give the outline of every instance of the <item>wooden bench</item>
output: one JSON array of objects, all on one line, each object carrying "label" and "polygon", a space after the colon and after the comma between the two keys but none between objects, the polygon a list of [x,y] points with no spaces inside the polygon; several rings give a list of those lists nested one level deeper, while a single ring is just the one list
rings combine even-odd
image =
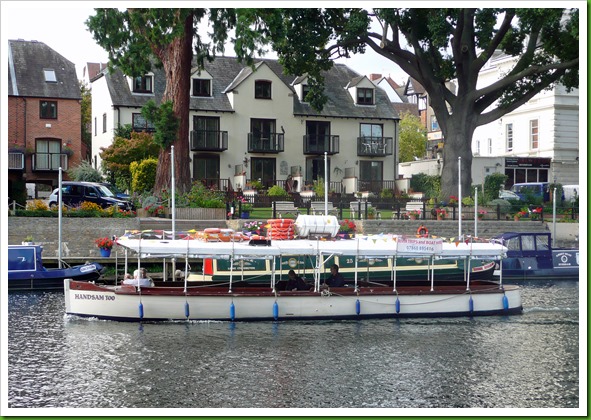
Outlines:
[{"label": "wooden bench", "polygon": [[[351,217],[354,218],[356,213],[359,212],[359,201],[351,201],[350,204]],[[361,205],[361,211],[362,215],[365,212],[366,208],[366,202],[362,200]],[[372,209],[372,204],[369,202],[367,202],[367,207],[368,211],[371,207]]]},{"label": "wooden bench", "polygon": [[409,201],[408,203],[407,201],[405,208],[406,212],[408,212],[414,210],[420,210],[422,213],[423,209],[423,202],[421,201]]},{"label": "wooden bench", "polygon": [[273,204],[273,209],[275,210],[276,216],[277,217],[281,217],[281,215],[286,214],[292,214],[297,216],[299,213],[299,209],[295,206],[293,202],[289,201],[274,201]]},{"label": "wooden bench", "polygon": [[[314,215],[318,214],[323,215],[325,211],[325,203],[320,201],[312,201],[311,200],[310,205],[311,210]],[[334,206],[332,202],[327,202],[327,206],[328,214],[331,214],[338,215],[338,211],[339,209],[335,207]]]}]

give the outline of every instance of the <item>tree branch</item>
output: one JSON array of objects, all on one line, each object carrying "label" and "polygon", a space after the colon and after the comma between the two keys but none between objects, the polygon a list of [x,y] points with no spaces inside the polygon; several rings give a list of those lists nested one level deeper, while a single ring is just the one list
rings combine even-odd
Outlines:
[{"label": "tree branch", "polygon": [[515,10],[511,10],[505,13],[505,17],[499,28],[497,32],[489,44],[488,48],[481,53],[475,61],[473,65],[475,69],[480,70],[492,56],[495,51],[498,47],[507,33],[511,27],[511,23],[515,15]]}]

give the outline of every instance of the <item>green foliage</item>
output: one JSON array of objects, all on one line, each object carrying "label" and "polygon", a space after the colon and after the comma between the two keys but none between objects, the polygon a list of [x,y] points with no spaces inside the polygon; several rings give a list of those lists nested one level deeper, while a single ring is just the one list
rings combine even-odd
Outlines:
[{"label": "green foliage", "polygon": [[413,191],[419,192],[423,192],[426,198],[434,198],[438,197],[440,191],[441,177],[437,175],[429,175],[421,173],[419,174],[414,174],[410,181],[410,186]]},{"label": "green foliage", "polygon": [[153,100],[149,100],[142,108],[141,112],[145,119],[153,123],[156,130],[154,134],[154,141],[163,149],[165,149],[174,143],[177,136],[177,132],[179,124],[179,120],[175,115],[173,108],[173,104],[170,100],[163,103],[158,107]]},{"label": "green foliage", "polygon": [[90,89],[83,81],[79,81],[80,86],[81,98],[81,126],[82,140],[90,149],[91,145],[91,133],[88,129],[88,127],[91,127],[91,117],[92,119],[91,110],[92,98]]},{"label": "green foliage", "polygon": [[252,180],[246,184],[249,186],[254,190],[259,190],[263,189],[263,185],[261,181],[257,180]]},{"label": "green foliage", "polygon": [[155,143],[151,134],[140,132],[132,132],[129,138],[122,136],[118,136],[114,138],[113,142],[109,147],[101,149],[102,166],[104,171],[109,172],[113,175],[116,180],[116,185],[123,190],[131,189],[131,182],[130,163],[137,162],[149,158],[157,158],[159,153],[160,147]]},{"label": "green foliage", "polygon": [[474,206],[475,202],[473,198],[468,196],[469,197],[463,197],[462,200],[462,204],[465,206]]},{"label": "green foliage", "polygon": [[270,197],[280,198],[284,198],[289,196],[285,189],[280,186],[276,185],[273,185],[272,187],[268,189],[267,194]]},{"label": "green foliage", "polygon": [[25,207],[27,200],[26,182],[22,179],[12,181],[12,190],[10,193],[10,199],[16,201],[20,205]]},{"label": "green foliage", "polygon": [[484,201],[489,202],[499,197],[499,192],[509,177],[501,173],[493,173],[485,177],[484,184]]},{"label": "green foliage", "polygon": [[73,167],[67,171],[68,175],[72,181],[100,182],[104,181],[102,174],[97,170],[87,161],[82,161],[78,166]]},{"label": "green foliage", "polygon": [[391,189],[383,188],[379,194],[379,197],[383,199],[390,199],[394,197],[394,193]]},{"label": "green foliage", "polygon": [[140,161],[142,162],[133,162],[130,166],[131,178],[132,176],[131,188],[133,191],[140,192],[149,191],[153,189],[155,180],[158,163],[157,159],[150,158]]},{"label": "green foliage", "polygon": [[133,128],[131,124],[126,124],[122,126],[121,125],[117,126],[114,131],[114,136],[117,137],[121,137],[126,139],[130,139],[132,138]]},{"label": "green foliage", "polygon": [[325,191],[325,187],[324,180],[321,176],[316,180],[314,180],[313,185],[313,189],[315,193],[316,197],[324,197]]},{"label": "green foliage", "polygon": [[412,161],[415,156],[421,158],[426,154],[426,145],[427,139],[426,130],[419,117],[409,113],[404,113],[401,117],[400,125],[399,144],[399,162],[405,162]]},{"label": "green foliage", "polygon": [[[192,208],[225,208],[225,198],[223,193],[218,191],[214,191],[207,188],[200,182],[193,182],[191,190],[175,198],[175,203],[183,203],[184,206]],[[180,208],[181,204],[178,205]]]},{"label": "green foliage", "polygon": [[488,202],[488,206],[493,208],[496,209],[498,205],[499,206],[501,214],[507,214],[511,212],[512,212],[512,204],[508,201],[503,199],[497,198]]}]

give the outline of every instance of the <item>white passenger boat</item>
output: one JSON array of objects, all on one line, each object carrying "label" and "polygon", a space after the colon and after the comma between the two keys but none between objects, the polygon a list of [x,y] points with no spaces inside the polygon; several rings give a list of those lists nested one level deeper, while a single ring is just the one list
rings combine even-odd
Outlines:
[{"label": "white passenger boat", "polygon": [[[503,285],[502,279],[498,282],[471,279],[470,262],[474,260],[502,260],[508,250],[502,244],[469,241],[448,243],[440,239],[410,238],[394,235],[356,236],[353,240],[335,240],[331,237],[311,239],[279,240],[267,239],[242,241],[215,242],[189,237],[182,239],[147,239],[128,237],[119,238],[116,243],[137,255],[139,265],[143,258],[174,258],[178,261],[199,258],[229,261],[230,271],[228,282],[190,282],[186,276],[183,284],[159,283],[154,287],[123,285],[114,286],[68,280],[64,280],[66,314],[122,321],[211,320],[230,321],[257,321],[272,320],[394,318],[399,317],[438,317],[516,314],[522,311],[520,287]],[[391,259],[391,283],[387,285],[362,281],[357,274],[347,280],[344,287],[327,287],[322,285],[325,267],[332,266],[335,256],[352,256],[355,262],[370,258]],[[434,262],[439,259],[452,259],[463,260],[466,271],[454,281],[436,282],[432,269],[429,282],[397,281],[397,260],[404,258],[422,258]],[[314,260],[312,272],[313,280],[309,290],[289,291],[279,290],[275,260],[301,256]],[[272,260],[268,285],[252,284],[241,281],[240,263],[244,260]]]}]

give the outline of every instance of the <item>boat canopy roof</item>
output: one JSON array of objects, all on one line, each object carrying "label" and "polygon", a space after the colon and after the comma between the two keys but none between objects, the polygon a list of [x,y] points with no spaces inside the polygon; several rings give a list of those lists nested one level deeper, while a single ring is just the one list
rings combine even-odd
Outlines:
[{"label": "boat canopy roof", "polygon": [[272,258],[277,256],[335,254],[365,257],[409,257],[429,256],[445,258],[460,258],[465,257],[498,259],[505,256],[507,248],[499,243],[468,241],[445,242],[441,239],[407,237],[389,234],[383,234],[367,236],[357,235],[355,239],[344,240],[326,239],[306,239],[265,241],[266,245],[253,245],[248,242],[209,242],[191,239],[148,239],[136,238],[127,234],[117,239],[117,244],[136,253],[143,257],[179,257],[202,258]]}]

